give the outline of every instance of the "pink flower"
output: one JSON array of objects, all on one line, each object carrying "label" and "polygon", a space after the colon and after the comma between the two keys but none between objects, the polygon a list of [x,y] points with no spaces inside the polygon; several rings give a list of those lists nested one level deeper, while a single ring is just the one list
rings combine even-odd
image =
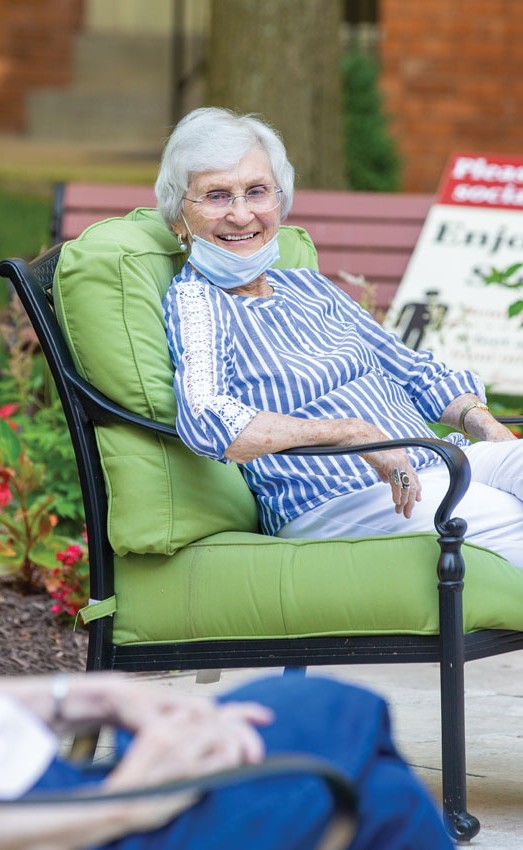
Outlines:
[{"label": "pink flower", "polygon": [[0,507],[4,507],[12,500],[13,496],[11,491],[9,487],[9,481],[10,477],[9,473],[5,468],[3,469],[0,468]]},{"label": "pink flower", "polygon": [[7,404],[0,407],[0,419],[8,419],[15,413],[16,413],[19,407],[17,404],[11,403],[13,404]]},{"label": "pink flower", "polygon": [[56,554],[56,559],[65,565],[69,566],[73,566],[82,560],[83,556],[83,551],[81,546],[77,544],[73,544],[68,546],[65,552],[60,552]]},{"label": "pink flower", "polygon": [[0,419],[6,420],[8,425],[15,431],[19,430],[18,429],[16,423],[10,421],[10,417],[18,410],[19,406],[16,404],[8,404],[6,405],[0,406]]}]

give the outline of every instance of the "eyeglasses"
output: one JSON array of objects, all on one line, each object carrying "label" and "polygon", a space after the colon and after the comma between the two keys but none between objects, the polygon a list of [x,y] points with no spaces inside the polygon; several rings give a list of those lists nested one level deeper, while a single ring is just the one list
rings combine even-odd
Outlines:
[{"label": "eyeglasses", "polygon": [[282,200],[283,189],[272,186],[260,185],[249,188],[244,194],[234,195],[228,191],[220,190],[211,191],[197,199],[183,198],[192,203],[199,204],[201,214],[207,218],[221,218],[232,208],[234,203],[238,198],[242,198],[253,212],[268,212],[278,207]]}]

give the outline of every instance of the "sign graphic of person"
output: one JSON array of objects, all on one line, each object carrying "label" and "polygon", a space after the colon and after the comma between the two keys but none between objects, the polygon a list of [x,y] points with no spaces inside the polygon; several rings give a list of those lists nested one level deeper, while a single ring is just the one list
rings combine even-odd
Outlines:
[{"label": "sign graphic of person", "polygon": [[440,331],[445,316],[448,310],[448,305],[438,302],[439,290],[435,289],[425,290],[426,301],[422,302],[412,302],[404,304],[401,309],[395,324],[394,329],[406,345],[415,350],[420,349],[427,330]]}]

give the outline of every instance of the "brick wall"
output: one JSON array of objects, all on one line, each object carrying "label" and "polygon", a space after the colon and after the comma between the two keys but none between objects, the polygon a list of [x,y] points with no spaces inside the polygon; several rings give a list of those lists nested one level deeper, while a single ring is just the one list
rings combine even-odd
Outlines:
[{"label": "brick wall", "polygon": [[435,190],[448,156],[456,150],[516,154],[523,153],[523,53],[520,46],[523,39],[523,3],[519,0],[380,0],[382,86],[387,110],[391,118],[391,127],[405,161],[404,190],[430,192]]},{"label": "brick wall", "polygon": [[71,52],[73,37],[81,24],[83,0],[0,0],[0,132],[22,132],[25,128],[25,97],[27,90],[35,86],[64,85],[70,80],[71,68]]}]

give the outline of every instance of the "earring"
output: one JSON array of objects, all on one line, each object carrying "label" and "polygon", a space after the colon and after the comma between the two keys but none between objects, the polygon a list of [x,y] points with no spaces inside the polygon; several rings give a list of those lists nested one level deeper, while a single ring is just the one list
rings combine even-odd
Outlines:
[{"label": "earring", "polygon": [[180,234],[177,234],[180,250],[183,252],[187,251],[188,247],[184,237]]}]

